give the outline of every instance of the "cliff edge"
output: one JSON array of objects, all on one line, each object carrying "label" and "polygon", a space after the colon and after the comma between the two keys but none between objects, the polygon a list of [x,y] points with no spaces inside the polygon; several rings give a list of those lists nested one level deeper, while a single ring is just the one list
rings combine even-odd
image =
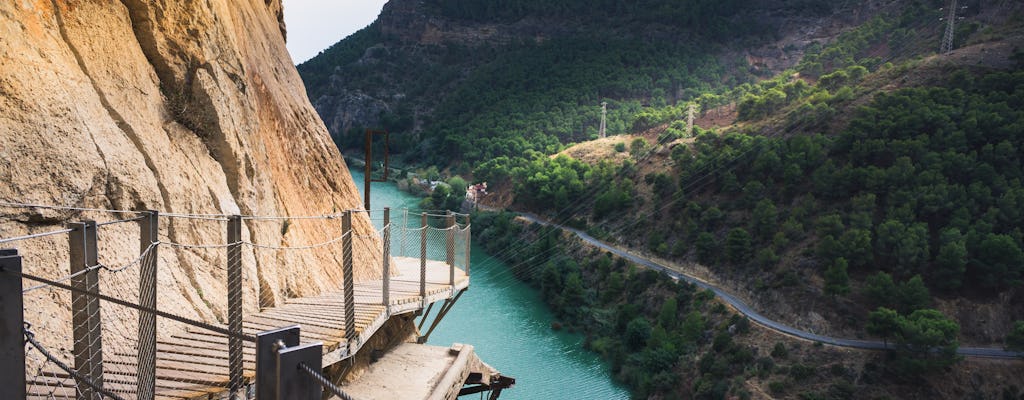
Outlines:
[{"label": "cliff edge", "polygon": [[[286,48],[281,0],[20,0],[0,3],[0,183],[0,202],[55,205],[94,209],[159,210],[164,213],[281,216],[324,215],[362,207],[360,196],[343,161],[310,103]],[[335,245],[296,253],[243,246],[246,309],[270,306],[287,297],[306,295],[341,286],[340,255]],[[161,306],[208,320],[222,320],[226,304],[223,249],[177,247],[159,251]],[[339,235],[340,220],[281,220],[244,220],[243,240],[270,246],[300,246],[321,243]],[[87,219],[116,220],[126,215],[95,211],[0,206],[0,238],[57,230],[67,222]],[[25,271],[53,279],[68,275],[67,236],[12,243],[25,255]],[[182,244],[225,243],[225,223],[211,218],[161,218],[160,240]],[[100,261],[112,265],[138,257],[138,225],[121,223],[100,229]],[[358,214],[354,220],[356,280],[379,277],[380,245],[365,214]],[[69,300],[63,295],[54,297],[54,307]]]}]

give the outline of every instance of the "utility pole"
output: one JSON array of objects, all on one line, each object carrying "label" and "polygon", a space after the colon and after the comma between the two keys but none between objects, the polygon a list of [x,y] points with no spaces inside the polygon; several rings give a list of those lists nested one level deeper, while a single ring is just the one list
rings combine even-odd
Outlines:
[{"label": "utility pole", "polygon": [[602,114],[600,126],[599,131],[599,138],[606,138],[606,127],[607,106],[607,102],[601,102],[602,110]]},{"label": "utility pole", "polygon": [[687,123],[686,130],[686,137],[692,137],[695,117],[695,104],[690,103],[688,107]]},{"label": "utility pole", "polygon": [[940,53],[946,54],[952,51],[954,47],[954,42],[956,22],[963,18],[958,16],[959,11],[966,8],[966,6],[962,7],[958,7],[958,0],[951,0],[949,8],[948,8],[946,17],[939,20],[945,20],[946,24],[945,34],[943,36]]}]

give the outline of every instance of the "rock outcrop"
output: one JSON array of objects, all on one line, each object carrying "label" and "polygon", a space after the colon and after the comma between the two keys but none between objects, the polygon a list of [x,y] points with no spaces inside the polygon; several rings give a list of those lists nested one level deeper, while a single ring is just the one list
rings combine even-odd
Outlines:
[{"label": "rock outcrop", "polygon": [[[272,216],[322,215],[361,208],[361,198],[323,123],[312,108],[286,48],[280,0],[14,0],[0,4],[0,201],[98,209],[159,210],[165,213]],[[306,295],[340,287],[340,245],[300,251],[285,251],[243,246],[246,309],[274,304],[284,297]],[[162,246],[159,253],[160,307],[212,321],[223,319],[226,303],[223,248],[210,249]],[[243,228],[243,240],[269,246],[303,246],[331,240],[341,234],[340,219],[246,219]],[[66,222],[86,219],[109,221],[135,216],[95,211],[0,206],[0,238],[61,229]],[[68,243],[64,235],[0,245],[18,248],[25,257],[26,271],[52,278],[68,275]],[[224,244],[226,224],[217,219],[161,218],[161,241],[182,244]],[[138,225],[125,223],[100,228],[100,262],[110,265],[126,263],[138,256]],[[365,213],[356,215],[356,280],[379,277],[380,244]],[[50,311],[58,315],[69,300],[66,294],[53,295]]]}]

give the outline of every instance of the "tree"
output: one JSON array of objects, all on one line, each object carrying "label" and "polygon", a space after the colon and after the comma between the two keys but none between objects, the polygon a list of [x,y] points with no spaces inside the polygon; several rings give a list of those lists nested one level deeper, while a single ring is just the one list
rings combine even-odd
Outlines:
[{"label": "tree", "polygon": [[774,232],[777,226],[777,211],[773,202],[768,199],[763,199],[757,203],[752,214],[753,225],[753,229],[758,238],[763,240],[769,238]]},{"label": "tree", "polygon": [[865,280],[864,295],[876,306],[893,307],[896,302],[896,294],[897,288],[890,274],[883,272],[879,272],[870,276]]},{"label": "tree", "polygon": [[687,342],[696,343],[702,338],[706,327],[706,323],[703,316],[698,311],[694,310],[687,314],[687,315],[680,330],[683,337]]},{"label": "tree", "polygon": [[869,265],[873,259],[873,249],[871,241],[871,232],[866,229],[848,229],[839,240],[842,247],[842,252],[844,256],[849,262],[849,264],[855,267],[864,267]]},{"label": "tree", "polygon": [[633,140],[630,144],[630,153],[635,159],[639,160],[643,154],[643,152],[647,146],[647,142],[643,137],[638,137]]},{"label": "tree", "polygon": [[838,258],[825,272],[824,276],[825,280],[825,292],[834,298],[840,296],[848,294],[850,290],[849,281],[849,277],[847,273],[847,261],[843,258]]},{"label": "tree", "polygon": [[958,289],[962,286],[968,258],[968,253],[964,236],[958,228],[948,228],[941,232],[939,241],[940,245],[935,261],[935,267],[932,273],[932,278],[928,281],[935,287],[947,290],[954,290]]},{"label": "tree", "polygon": [[650,337],[652,329],[650,324],[644,317],[640,316],[631,320],[627,325],[624,334],[624,342],[631,350],[637,350],[646,346],[647,342]]},{"label": "tree", "polygon": [[1011,332],[1006,337],[1005,342],[1007,350],[1024,351],[1024,321],[1016,321]]},{"label": "tree", "polygon": [[678,314],[678,304],[675,297],[669,297],[663,304],[659,313],[658,321],[661,326],[668,330],[674,329],[678,321],[677,312]]},{"label": "tree", "polygon": [[718,246],[717,242],[712,234],[707,232],[702,232],[697,237],[695,243],[697,257],[699,262],[706,265],[713,263],[716,257],[718,250]]},{"label": "tree", "polygon": [[959,345],[957,338],[960,326],[937,310],[931,309],[923,309],[915,311],[905,318],[898,318],[897,351],[898,357],[896,365],[898,371],[906,374],[913,375],[936,370],[944,368],[957,362],[959,358],[956,353]]},{"label": "tree", "polygon": [[576,272],[572,272],[567,276],[561,296],[564,306],[562,311],[573,316],[578,316],[582,307],[587,306],[587,298],[580,274]]},{"label": "tree", "polygon": [[997,289],[1020,284],[1021,270],[1024,266],[1024,253],[1010,235],[988,234],[978,247],[974,257],[969,265],[969,274],[982,288],[991,289]]},{"label": "tree", "polygon": [[883,338],[883,340],[888,346],[888,339],[896,334],[899,326],[899,321],[900,317],[896,311],[885,307],[880,307],[869,314],[866,329],[869,334],[875,335]]},{"label": "tree", "polygon": [[726,254],[729,260],[735,263],[744,263],[750,259],[752,255],[752,251],[751,238],[748,232],[742,228],[734,228],[727,233],[726,242]]},{"label": "tree", "polygon": [[897,309],[902,313],[906,314],[916,310],[922,309],[928,306],[931,301],[931,296],[920,275],[916,275],[900,285],[897,294]]}]

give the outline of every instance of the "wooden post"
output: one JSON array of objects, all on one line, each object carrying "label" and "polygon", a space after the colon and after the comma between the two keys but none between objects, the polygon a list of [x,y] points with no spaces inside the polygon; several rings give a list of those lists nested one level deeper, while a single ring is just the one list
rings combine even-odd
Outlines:
[{"label": "wooden post", "polygon": [[425,212],[420,214],[422,223],[421,227],[420,260],[420,298],[426,298],[426,287],[425,283],[426,275],[426,260],[427,256],[426,251],[426,241],[428,224],[427,221],[427,215]]},{"label": "wooden post", "polygon": [[346,211],[343,216],[342,224],[344,235],[342,242],[343,250],[343,274],[344,284],[343,302],[345,330],[345,336],[348,342],[349,350],[356,339],[355,320],[354,293],[354,284],[352,242],[353,231],[352,228],[352,211]]},{"label": "wooden post", "polygon": [[455,286],[455,258],[454,254],[455,248],[455,231],[456,227],[454,214],[449,210],[446,217],[447,232],[446,249],[446,262],[449,267],[449,285]]},{"label": "wooden post", "polygon": [[[149,309],[157,309],[157,273],[158,249],[159,215],[158,211],[150,210],[140,221],[140,252],[143,256],[140,264],[139,287],[139,305]],[[155,396],[156,372],[156,335],[157,321],[156,314],[140,311],[139,316],[138,336],[139,340],[137,359],[137,394],[139,400],[153,400]]]},{"label": "wooden post", "polygon": [[[103,388],[102,331],[99,298],[75,291],[72,295],[73,341],[75,368],[81,377],[99,388]],[[70,272],[77,275],[71,279],[71,285],[89,293],[99,294],[98,270],[94,268],[98,264],[97,247],[97,226],[95,221],[83,221],[85,222],[67,224],[72,230],[69,234],[70,260]],[[91,400],[102,395],[88,384],[78,384],[78,400]]]},{"label": "wooden post", "polygon": [[465,244],[465,273],[468,278],[470,272],[471,256],[471,229],[470,216],[467,214],[465,219],[467,228],[464,236]]},{"label": "wooden post", "polygon": [[390,302],[389,298],[390,282],[390,239],[391,235],[390,218],[390,208],[385,207],[383,213],[383,243],[382,256],[383,260],[382,271],[382,303],[385,308],[385,312],[389,314],[389,306]]},{"label": "wooden post", "polygon": [[0,270],[11,273],[0,273],[0,315],[2,319],[0,323],[0,366],[0,385],[10,398],[17,399],[26,398],[26,375],[24,335],[23,330],[24,312],[23,303],[22,280],[17,274],[22,273],[22,258],[15,249],[1,249],[0,254]]},{"label": "wooden post", "polygon": [[239,399],[239,393],[243,387],[243,345],[241,337],[242,333],[242,262],[241,258],[242,224],[241,216],[235,215],[229,217],[227,237],[227,261],[228,329],[235,334],[228,338],[229,382],[230,398]]}]

